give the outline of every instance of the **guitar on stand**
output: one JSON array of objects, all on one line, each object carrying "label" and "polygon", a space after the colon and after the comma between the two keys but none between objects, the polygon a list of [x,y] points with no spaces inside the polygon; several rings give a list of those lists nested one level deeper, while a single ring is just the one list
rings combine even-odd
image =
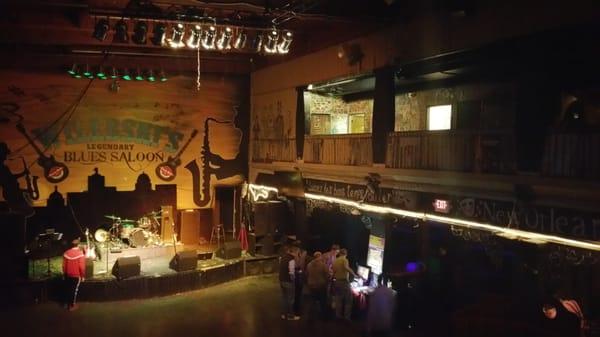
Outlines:
[{"label": "guitar on stand", "polygon": [[34,149],[38,155],[37,163],[43,168],[44,172],[44,176],[49,182],[54,183],[59,183],[66,179],[69,174],[69,170],[67,166],[63,163],[56,161],[53,155],[47,156],[44,153],[35,143],[33,139],[30,137],[22,123],[18,123],[16,126],[17,130],[25,137],[28,142]]},{"label": "guitar on stand", "polygon": [[89,229],[87,227],[85,231],[86,240],[86,244],[85,257],[87,258],[96,259],[97,255],[96,257],[95,245],[91,244],[91,237],[89,233]]},{"label": "guitar on stand", "polygon": [[181,165],[181,161],[180,156],[186,149],[190,143],[196,136],[198,132],[195,128],[190,137],[177,153],[175,156],[169,156],[167,160],[156,167],[155,172],[160,179],[164,181],[171,181],[176,178],[177,172],[177,167]]}]

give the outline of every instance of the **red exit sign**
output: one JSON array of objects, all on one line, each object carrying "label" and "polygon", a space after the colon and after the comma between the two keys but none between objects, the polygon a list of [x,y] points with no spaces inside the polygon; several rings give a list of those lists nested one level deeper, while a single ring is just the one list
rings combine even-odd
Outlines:
[{"label": "red exit sign", "polygon": [[441,199],[435,199],[433,203],[434,208],[435,212],[444,213],[449,213],[451,208],[450,201]]}]

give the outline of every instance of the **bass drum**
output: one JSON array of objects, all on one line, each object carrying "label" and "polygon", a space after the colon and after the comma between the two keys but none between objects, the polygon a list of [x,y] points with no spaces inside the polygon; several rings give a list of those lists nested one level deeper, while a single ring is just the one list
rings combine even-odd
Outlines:
[{"label": "bass drum", "polygon": [[135,247],[144,247],[148,245],[149,238],[148,232],[140,228],[136,228],[131,231],[128,238],[130,246]]}]

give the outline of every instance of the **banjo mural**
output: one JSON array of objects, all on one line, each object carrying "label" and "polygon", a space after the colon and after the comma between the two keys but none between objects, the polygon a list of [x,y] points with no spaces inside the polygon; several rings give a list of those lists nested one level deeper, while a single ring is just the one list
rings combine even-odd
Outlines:
[{"label": "banjo mural", "polygon": [[[247,169],[247,112],[238,113],[236,108],[241,100],[243,81],[232,79],[223,84],[222,79],[204,79],[203,92],[197,93],[190,87],[188,78],[180,77],[159,86],[132,82],[130,87],[123,86],[121,93],[126,90],[128,95],[116,94],[106,89],[105,82],[97,80],[90,84],[88,94],[79,97],[81,82],[58,75],[21,74],[2,72],[4,88],[0,87],[0,133],[7,148],[5,165],[10,172],[28,172],[35,178],[40,188],[36,193],[37,201],[29,198],[34,206],[44,206],[49,195],[58,185],[62,193],[79,192],[87,186],[87,177],[92,167],[100,168],[108,183],[120,191],[132,190],[137,177],[142,173],[150,173],[155,183],[166,182],[177,185],[177,208],[210,207],[212,184],[236,185],[244,181]],[[27,181],[15,174],[17,185],[26,185]],[[21,162],[14,159],[22,158],[27,164],[24,169]],[[219,126],[218,135],[211,130],[215,126]]]}]

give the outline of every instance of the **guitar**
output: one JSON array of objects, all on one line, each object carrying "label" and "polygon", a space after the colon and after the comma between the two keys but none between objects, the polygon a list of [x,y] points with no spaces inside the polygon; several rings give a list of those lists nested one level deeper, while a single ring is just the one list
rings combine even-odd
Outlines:
[{"label": "guitar", "polygon": [[47,156],[40,149],[35,143],[33,139],[27,133],[24,126],[20,122],[16,126],[18,131],[24,136],[37,153],[38,155],[37,163],[43,168],[44,172],[44,176],[49,182],[54,183],[60,183],[68,177],[69,173],[68,167],[63,163],[56,161],[53,155]]},{"label": "guitar", "polygon": [[90,243],[90,240],[91,238],[89,234],[89,230],[87,227],[85,231],[86,241],[86,246],[85,257],[94,259],[96,258],[95,247],[92,247]]},{"label": "guitar", "polygon": [[172,181],[176,176],[176,171],[177,167],[181,165],[181,161],[180,156],[186,149],[195,136],[197,135],[198,131],[194,129],[190,137],[187,141],[177,153],[175,156],[169,156],[167,160],[156,167],[155,172],[160,179],[164,181]]}]

